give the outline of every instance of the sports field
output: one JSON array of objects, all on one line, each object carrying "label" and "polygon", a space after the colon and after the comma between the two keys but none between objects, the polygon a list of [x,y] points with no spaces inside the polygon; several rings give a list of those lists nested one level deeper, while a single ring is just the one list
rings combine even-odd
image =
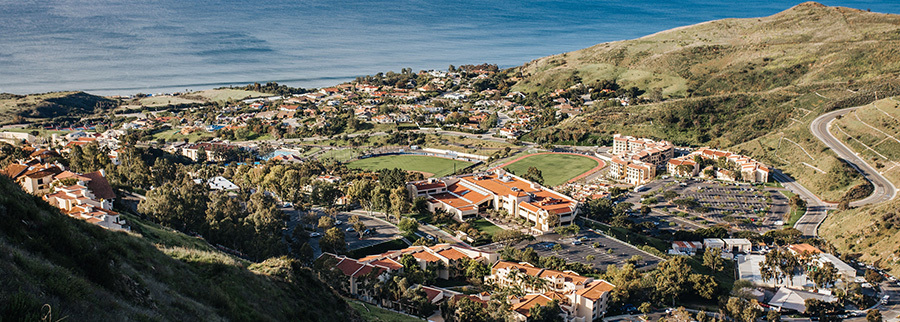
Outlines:
[{"label": "sports field", "polygon": [[444,158],[415,155],[389,155],[356,160],[346,165],[350,168],[369,170],[374,170],[398,168],[409,171],[415,171],[423,173],[426,177],[430,177],[434,176],[439,177],[448,175],[454,173],[454,164],[456,169],[461,169],[470,166],[471,163],[463,161]]},{"label": "sports field", "polygon": [[530,155],[501,166],[502,167],[511,171],[518,175],[524,175],[529,167],[535,167],[542,172],[545,186],[556,186],[562,184],[587,172],[595,168],[604,166],[600,162],[589,157],[574,154],[554,153],[543,153]]}]

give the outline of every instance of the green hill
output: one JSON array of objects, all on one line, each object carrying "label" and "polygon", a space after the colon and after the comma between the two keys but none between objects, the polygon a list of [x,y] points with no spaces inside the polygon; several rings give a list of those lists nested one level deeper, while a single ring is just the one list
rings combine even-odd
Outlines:
[{"label": "green hill", "polygon": [[820,227],[819,234],[844,253],[857,255],[862,260],[889,269],[893,275],[900,274],[900,200],[893,200],[888,202],[844,211],[837,211],[829,215]]},{"label": "green hill", "polygon": [[[511,76],[520,78],[512,89],[540,94],[581,84],[591,87],[604,81],[614,81],[623,88],[633,86],[645,91],[641,97],[646,103],[626,107],[600,103],[586,109],[586,114],[566,120],[554,127],[533,132],[524,138],[540,142],[577,142],[581,139],[606,138],[615,133],[662,138],[684,145],[720,147],[747,153],[792,174],[823,198],[837,200],[850,187],[862,182],[861,178],[851,177],[836,184],[827,178],[815,178],[815,174],[844,168],[834,155],[812,137],[807,129],[809,122],[821,113],[838,108],[865,104],[887,96],[900,94],[900,41],[900,15],[884,14],[807,2],[768,17],[718,20],[661,32],[638,39],[605,43],[577,51],[546,57],[506,71]],[[797,149],[790,141],[806,149]]]},{"label": "green hill", "polygon": [[310,270],[287,258],[275,258],[259,263],[249,263],[210,249],[196,239],[155,226],[134,222],[151,238],[120,232],[113,232],[61,214],[58,210],[38,198],[25,193],[5,176],[0,176],[0,321],[40,320],[50,309],[53,322],[62,319],[77,321],[179,321],[192,320],[215,321],[359,321],[359,317],[346,302],[316,278]]},{"label": "green hill", "polygon": [[51,92],[51,93],[20,95],[0,93],[0,124],[15,123],[30,120],[63,116],[77,116],[91,114],[119,106],[116,101],[102,97],[82,92]]}]

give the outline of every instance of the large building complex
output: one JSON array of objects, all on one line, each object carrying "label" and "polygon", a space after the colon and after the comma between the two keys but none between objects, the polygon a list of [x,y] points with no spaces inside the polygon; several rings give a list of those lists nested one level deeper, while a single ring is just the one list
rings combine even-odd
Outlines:
[{"label": "large building complex", "polygon": [[529,317],[529,310],[536,305],[545,305],[554,300],[558,300],[565,321],[578,322],[593,321],[600,318],[606,313],[609,294],[615,286],[604,280],[597,280],[568,271],[559,271],[539,268],[527,263],[518,263],[501,261],[493,265],[490,276],[485,277],[485,281],[491,281],[500,286],[520,288],[527,294],[523,297],[510,299],[511,308],[517,320],[527,321]]},{"label": "large building complex", "polygon": [[538,232],[545,232],[559,225],[573,224],[578,208],[578,202],[569,197],[509,173],[501,169],[494,171],[407,183],[407,188],[412,198],[425,197],[428,202],[428,208],[430,212],[444,211],[453,215],[458,222],[475,218],[481,209],[504,210],[513,215],[524,218],[533,224],[533,229]]},{"label": "large building complex", "polygon": [[614,155],[611,160],[608,176],[615,180],[637,185],[645,183],[655,177],[657,168],[666,164],[674,155],[675,146],[666,141],[656,141],[644,138],[637,138],[629,136],[623,136],[619,134],[615,134],[613,140],[613,147],[611,151]]},{"label": "large building complex", "polygon": [[767,182],[770,170],[765,164],[754,160],[747,156],[742,155],[720,150],[712,149],[704,147],[696,150],[690,154],[670,160],[667,162],[667,169],[669,174],[675,176],[693,176],[698,174],[699,170],[699,164],[694,160],[698,157],[703,159],[719,161],[720,159],[724,159],[726,164],[730,165],[725,168],[721,167],[715,172],[715,178],[726,181],[743,181],[755,183],[762,183]]}]

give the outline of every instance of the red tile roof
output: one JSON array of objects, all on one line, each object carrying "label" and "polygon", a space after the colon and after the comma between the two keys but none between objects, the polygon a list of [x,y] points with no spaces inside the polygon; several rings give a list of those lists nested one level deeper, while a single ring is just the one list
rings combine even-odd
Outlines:
[{"label": "red tile roof", "polygon": [[98,171],[89,173],[82,175],[92,180],[88,181],[88,187],[97,198],[100,198],[109,200],[117,198],[111,186],[105,177]]}]

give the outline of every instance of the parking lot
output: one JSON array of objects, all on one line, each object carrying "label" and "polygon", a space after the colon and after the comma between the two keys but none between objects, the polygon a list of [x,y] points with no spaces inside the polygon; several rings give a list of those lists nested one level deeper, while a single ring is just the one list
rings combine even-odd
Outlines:
[{"label": "parking lot", "polygon": [[[646,185],[647,190],[642,192],[630,192],[626,200],[639,206],[642,198],[655,197],[663,202],[651,205],[658,210],[671,213],[680,212],[688,212],[682,217],[702,224],[711,224],[726,223],[761,232],[781,228],[779,224],[783,220],[783,216],[789,211],[788,200],[778,189],[755,185],[688,179],[677,180],[673,178],[668,178]],[[706,208],[705,212],[695,210],[677,209],[663,200],[662,195],[664,191],[672,191],[678,194],[678,199],[685,198],[692,198],[700,203],[701,207]]]},{"label": "parking lot", "polygon": [[[400,235],[400,231],[394,226],[380,219],[370,217],[365,215],[365,212],[357,211],[352,212],[341,212],[336,215],[338,221],[342,221],[340,225],[335,225],[344,233],[348,251],[366,247],[395,239]],[[353,215],[358,215],[360,220],[365,224],[367,228],[372,230],[373,232],[362,239],[359,238],[359,234],[354,231],[347,231],[348,228],[353,227],[348,222]],[[292,222],[299,221],[299,214],[291,209],[285,211],[291,214]],[[312,238],[311,245],[317,248],[319,238]],[[322,230],[317,228],[316,232],[320,234],[325,234]],[[324,215],[321,211],[317,211],[320,217]]]},{"label": "parking lot", "polygon": [[[634,265],[641,270],[648,270],[653,268],[662,261],[662,259],[634,247],[626,243],[617,240],[600,233],[585,229],[574,237],[562,237],[557,234],[546,234],[538,237],[534,240],[523,242],[513,246],[518,249],[533,248],[541,257],[552,256],[560,257],[568,262],[576,262],[593,265],[594,268],[604,269],[609,265],[622,266],[635,255],[640,255],[642,259]],[[498,251],[500,246],[493,244],[480,248],[483,250]],[[592,255],[593,259],[588,261],[588,255]],[[559,247],[555,247],[558,243]]]}]

